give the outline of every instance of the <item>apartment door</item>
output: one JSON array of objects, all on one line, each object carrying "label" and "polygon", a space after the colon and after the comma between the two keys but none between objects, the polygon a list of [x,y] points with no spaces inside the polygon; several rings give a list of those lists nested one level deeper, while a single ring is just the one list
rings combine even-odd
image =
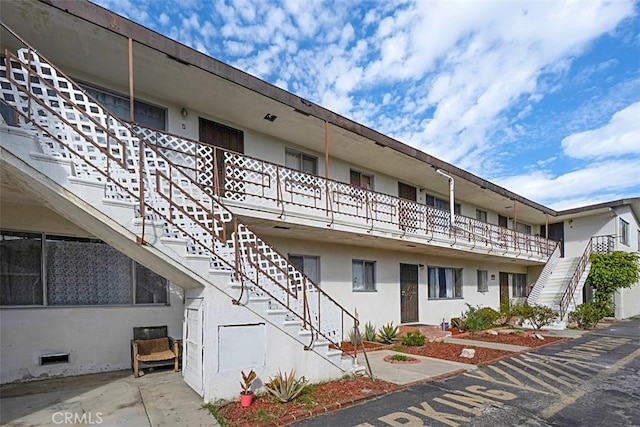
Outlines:
[{"label": "apartment door", "polygon": [[499,278],[500,300],[500,306],[505,306],[509,304],[509,273],[503,272],[499,272]]},{"label": "apartment door", "polygon": [[417,188],[410,185],[398,182],[398,197],[400,198],[398,207],[399,211],[399,228],[405,231],[415,232],[418,224],[418,213],[416,208],[417,194]]},{"label": "apartment door", "polygon": [[[559,241],[560,245],[561,257],[564,257],[564,223],[562,222],[557,223],[549,224],[549,230],[548,237],[550,240]],[[540,229],[540,235],[545,238],[546,235],[546,226],[542,225]]]},{"label": "apartment door", "polygon": [[203,303],[201,298],[196,298],[187,301],[185,312],[185,319],[183,349],[183,375],[185,382],[199,394],[203,396],[203,378],[204,374],[203,367]]},{"label": "apartment door", "polygon": [[400,281],[401,303],[401,323],[418,322],[419,318],[418,311],[418,265],[406,264],[400,264]]},{"label": "apartment door", "polygon": [[[199,140],[203,143],[231,151],[244,154],[244,138],[243,131],[227,126],[199,117]],[[242,181],[236,181],[227,189],[225,186],[224,150],[217,150],[215,168],[212,162],[204,173],[211,178],[207,179],[214,182],[210,183],[211,187],[215,185],[214,173],[217,173],[219,188],[217,194],[223,195],[222,190],[226,189],[232,193],[240,194],[244,193],[244,186]],[[230,194],[229,197],[234,197]]]}]

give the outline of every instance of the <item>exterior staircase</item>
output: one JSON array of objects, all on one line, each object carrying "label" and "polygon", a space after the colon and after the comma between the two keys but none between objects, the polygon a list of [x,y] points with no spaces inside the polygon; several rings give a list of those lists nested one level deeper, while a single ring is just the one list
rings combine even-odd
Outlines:
[{"label": "exterior staircase", "polygon": [[307,350],[315,352],[343,371],[350,371],[356,366],[355,357],[344,360],[342,351],[329,348],[338,346],[353,327],[358,328],[358,320],[302,273],[281,254],[255,234],[222,204],[219,197],[215,155],[212,147],[172,135],[144,129],[118,119],[88,95],[75,83],[23,42],[25,46],[15,54],[8,52],[0,65],[1,102],[10,107],[13,115],[2,128],[2,165],[58,212],[134,259],[170,279],[179,277],[182,285],[192,287],[210,285],[225,293],[234,304],[244,306],[300,343]]},{"label": "exterior staircase", "polygon": [[582,301],[582,291],[591,267],[590,258],[592,253],[606,253],[614,250],[613,236],[593,236],[587,243],[585,250],[581,257],[560,258],[559,247],[554,251],[540,275],[527,299],[527,305],[542,305],[550,307],[559,312],[559,320],[548,328],[562,329],[566,328],[567,315],[577,307]]}]

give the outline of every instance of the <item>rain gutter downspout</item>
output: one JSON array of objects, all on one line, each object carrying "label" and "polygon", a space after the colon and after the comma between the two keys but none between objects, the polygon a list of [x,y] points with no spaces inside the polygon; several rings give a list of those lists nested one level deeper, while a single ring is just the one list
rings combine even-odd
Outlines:
[{"label": "rain gutter downspout", "polygon": [[436,172],[445,177],[449,180],[449,185],[450,217],[450,221],[451,231],[453,232],[455,226],[454,213],[454,181],[453,177],[439,169],[436,169]]}]

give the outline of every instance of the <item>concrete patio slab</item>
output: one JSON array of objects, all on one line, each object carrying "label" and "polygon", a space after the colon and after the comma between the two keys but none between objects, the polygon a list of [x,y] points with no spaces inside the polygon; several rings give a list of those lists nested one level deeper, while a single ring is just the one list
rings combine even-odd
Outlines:
[{"label": "concrete patio slab", "polygon": [[29,383],[3,385],[0,391],[0,424],[8,426],[76,424],[92,424],[106,426],[218,426],[217,420],[203,407],[203,399],[185,384],[180,373],[169,371],[155,371],[135,380],[129,370],[107,373],[38,381]]}]

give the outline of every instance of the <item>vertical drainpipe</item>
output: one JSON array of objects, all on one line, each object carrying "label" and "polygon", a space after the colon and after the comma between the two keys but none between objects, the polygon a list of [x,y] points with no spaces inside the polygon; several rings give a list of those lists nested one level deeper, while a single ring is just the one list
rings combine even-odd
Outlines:
[{"label": "vertical drainpipe", "polygon": [[549,235],[549,215],[547,211],[545,214],[545,239],[547,239],[548,241]]},{"label": "vertical drainpipe", "polygon": [[454,205],[455,201],[454,200],[454,181],[453,177],[439,169],[436,169],[436,172],[447,178],[449,181],[449,188],[450,210],[450,227],[452,233],[455,227],[454,210],[455,212]]},{"label": "vertical drainpipe", "polygon": [[134,93],[133,70],[133,42],[132,38],[128,38],[128,51],[129,73],[129,85],[130,107],[130,116],[129,120],[134,123]]},{"label": "vertical drainpipe", "polygon": [[328,127],[328,123],[329,122],[325,121],[325,178],[325,200],[327,216],[329,213],[329,186],[328,182],[329,176],[329,137],[328,133],[329,131]]}]

